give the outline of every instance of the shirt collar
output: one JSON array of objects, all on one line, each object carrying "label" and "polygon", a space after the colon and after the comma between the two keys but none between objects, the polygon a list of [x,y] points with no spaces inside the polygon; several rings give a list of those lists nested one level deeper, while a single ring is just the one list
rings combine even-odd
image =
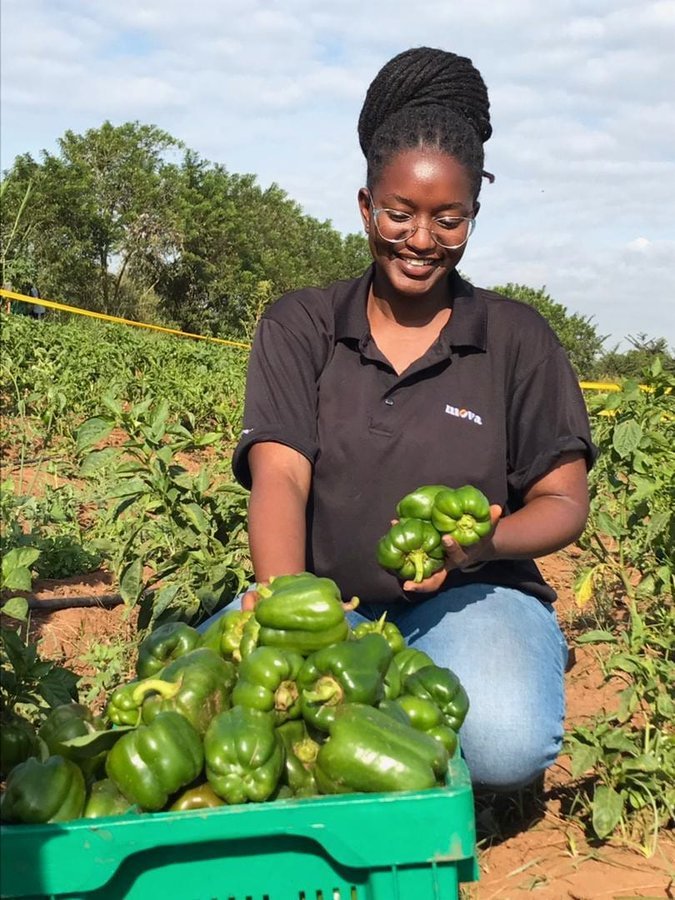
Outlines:
[{"label": "shirt collar", "polygon": [[[485,352],[487,345],[487,308],[481,293],[459,275],[455,269],[450,276],[450,287],[453,297],[452,316],[441,332],[441,343],[448,347],[470,346]],[[335,312],[335,341],[350,339],[361,340],[370,332],[366,312],[367,297],[373,276],[374,268],[373,263],[360,278],[347,283],[347,288],[337,301]]]}]

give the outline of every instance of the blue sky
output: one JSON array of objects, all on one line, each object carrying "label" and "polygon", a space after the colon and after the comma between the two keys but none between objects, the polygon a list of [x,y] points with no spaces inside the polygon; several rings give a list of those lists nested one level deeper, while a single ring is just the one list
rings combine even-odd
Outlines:
[{"label": "blue sky", "polygon": [[484,185],[478,226],[462,262],[462,272],[479,286],[517,282],[545,290],[572,311],[591,316],[608,348],[637,333],[666,338],[675,347],[675,72],[675,0],[547,0],[484,0],[420,0],[413,4],[399,0],[135,0],[2,0],[1,127],[0,163],[5,170],[20,152],[56,151],[56,140],[69,128],[79,133],[108,119],[117,124],[134,119],[162,127],[203,156],[236,172],[254,172],[263,186],[275,181],[308,212],[346,232],[360,229],[355,197],[365,173],[356,133],[357,116],[369,81],[392,55],[413,45],[439,46],[471,58],[483,74],[490,92],[494,133],[486,148],[486,168],[497,175],[495,185]]}]

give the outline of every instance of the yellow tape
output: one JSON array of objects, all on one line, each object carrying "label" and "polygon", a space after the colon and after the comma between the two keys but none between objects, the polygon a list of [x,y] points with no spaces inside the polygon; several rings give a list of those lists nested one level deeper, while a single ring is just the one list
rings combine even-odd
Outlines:
[{"label": "yellow tape", "polygon": [[251,350],[251,345],[247,343],[234,341],[208,336],[199,335],[165,327],[136,321],[83,309],[40,298],[31,297],[4,289],[0,289],[0,295],[11,300],[17,300],[51,309],[55,309],[99,319],[110,322],[144,328],[170,334],[218,343],[247,350]]},{"label": "yellow tape", "polygon": [[620,385],[613,383],[594,382],[586,381],[579,382],[580,386],[583,390],[595,390],[609,392],[618,392],[622,389]]},{"label": "yellow tape", "polygon": [[[157,325],[139,322],[79,308],[40,298],[31,297],[4,289],[0,289],[0,295],[12,300],[17,300],[47,308],[60,310],[116,323],[149,329],[165,333],[218,343],[247,350],[251,350],[251,345],[247,343],[234,341],[190,333]],[[595,390],[609,392],[617,392],[622,390],[620,385],[612,383],[581,381],[579,386],[584,390]],[[653,390],[646,386],[641,385],[642,390]]]}]

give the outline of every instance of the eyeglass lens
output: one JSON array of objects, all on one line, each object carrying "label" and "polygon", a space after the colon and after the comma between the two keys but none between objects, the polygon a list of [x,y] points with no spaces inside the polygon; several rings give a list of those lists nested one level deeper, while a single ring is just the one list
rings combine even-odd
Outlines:
[{"label": "eyeglass lens", "polygon": [[[473,218],[445,217],[439,220],[432,220],[428,229],[437,243],[448,248],[458,247],[465,243],[471,232],[473,225]],[[406,218],[401,221],[395,210],[381,209],[376,212],[376,223],[381,236],[386,240],[393,242],[404,241],[413,235],[419,226],[414,218]]]}]

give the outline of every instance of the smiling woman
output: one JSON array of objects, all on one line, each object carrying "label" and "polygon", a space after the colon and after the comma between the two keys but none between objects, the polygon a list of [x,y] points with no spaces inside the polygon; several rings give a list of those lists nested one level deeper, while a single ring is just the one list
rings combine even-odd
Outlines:
[{"label": "smiling woman", "polygon": [[[484,171],[483,144],[491,135],[487,88],[472,61],[449,52],[423,47],[404,51],[385,65],[369,87],[359,120],[359,137],[367,162],[367,180],[357,199],[374,262],[361,278],[285,295],[266,311],[259,325],[249,365],[244,427],[233,461],[235,476],[250,489],[249,536],[256,580],[308,570],[336,581],[343,597],[360,596],[362,605],[349,615],[354,623],[387,614],[410,643],[458,674],[472,701],[462,730],[462,746],[475,782],[497,790],[519,787],[533,780],[556,758],[563,734],[563,675],[567,652],[553,609],[555,594],[532,561],[572,542],[583,529],[587,513],[586,472],[595,455],[578,382],[555,335],[535,309],[468,284],[456,271],[474,232]],[[444,537],[442,565],[421,582],[402,581],[376,563],[376,548],[400,499],[421,485],[467,485],[477,486],[490,500],[491,528],[469,547]],[[240,601],[246,609],[258,602],[252,589]]]}]

